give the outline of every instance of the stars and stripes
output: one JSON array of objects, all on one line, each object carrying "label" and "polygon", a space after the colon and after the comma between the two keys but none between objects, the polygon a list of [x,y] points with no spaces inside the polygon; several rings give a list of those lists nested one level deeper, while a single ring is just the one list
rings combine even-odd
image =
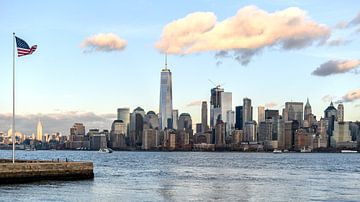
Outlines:
[{"label": "stars and stripes", "polygon": [[19,57],[31,54],[36,50],[37,46],[38,45],[34,45],[30,48],[28,44],[23,40],[15,36],[17,48],[18,56]]}]

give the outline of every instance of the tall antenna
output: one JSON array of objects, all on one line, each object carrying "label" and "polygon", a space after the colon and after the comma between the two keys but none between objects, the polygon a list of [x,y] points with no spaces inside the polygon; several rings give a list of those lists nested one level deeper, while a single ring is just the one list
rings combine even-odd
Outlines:
[{"label": "tall antenna", "polygon": [[167,53],[165,53],[165,70],[167,70]]}]

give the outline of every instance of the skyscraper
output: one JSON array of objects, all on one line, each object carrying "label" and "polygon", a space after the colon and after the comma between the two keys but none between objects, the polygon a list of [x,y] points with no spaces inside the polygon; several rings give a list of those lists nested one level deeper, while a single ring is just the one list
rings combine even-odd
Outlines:
[{"label": "skyscraper", "polygon": [[201,118],[202,130],[200,131],[205,132],[209,130],[208,125],[208,111],[207,102],[205,101],[202,102],[201,114]]},{"label": "skyscraper", "polygon": [[309,102],[309,101],[308,97],[307,100],[304,110],[304,120],[308,120],[309,118],[308,119],[309,115],[313,114],[312,113],[312,109],[311,106]]},{"label": "skyscraper", "polygon": [[179,117],[178,128],[180,130],[191,130],[192,128],[192,120],[190,114],[186,113],[182,113],[182,115],[181,113]]},{"label": "skyscraper", "polygon": [[236,106],[235,109],[235,117],[236,115],[235,122],[235,128],[238,130],[243,130],[243,106]]},{"label": "skyscraper", "polygon": [[215,86],[217,87],[211,89],[210,106],[210,127],[213,129],[215,127],[217,119],[219,118],[222,120],[221,106],[222,102],[221,97],[222,99],[222,94],[224,91],[224,89],[219,86]]},{"label": "skyscraper", "polygon": [[172,121],[173,129],[175,129],[175,131],[178,127],[178,121],[179,117],[178,113],[179,113],[177,109],[174,109],[172,112]]},{"label": "skyscraper", "polygon": [[230,92],[222,92],[221,95],[221,117],[224,123],[228,123],[230,121],[227,118],[227,113],[232,110],[232,93]]},{"label": "skyscraper", "polygon": [[119,120],[123,121],[123,124],[125,124],[126,130],[125,136],[127,136],[129,131],[128,131],[130,119],[130,109],[128,108],[118,108],[117,111],[117,120]]},{"label": "skyscraper", "polygon": [[253,120],[252,113],[251,99],[247,98],[244,98],[243,101],[243,129],[244,127],[246,122],[252,121]]},{"label": "skyscraper", "polygon": [[43,133],[43,127],[41,122],[39,119],[37,126],[37,133],[36,138],[38,141],[42,141]]},{"label": "skyscraper", "polygon": [[263,106],[258,106],[258,124],[260,124],[260,122],[265,121],[265,117],[266,119],[265,114],[265,107]]},{"label": "skyscraper", "polygon": [[302,126],[303,120],[303,112],[304,108],[303,107],[303,103],[301,102],[286,102],[285,105],[284,116],[284,120],[286,121],[290,121],[295,120],[298,121]]},{"label": "skyscraper", "polygon": [[165,56],[165,68],[161,71],[160,92],[159,114],[160,126],[161,129],[169,128],[173,128],[172,122],[173,124],[173,116],[172,95],[172,75],[170,69],[167,68],[167,60]]},{"label": "skyscraper", "polygon": [[344,122],[344,106],[341,102],[339,105],[338,103],[337,118],[338,122]]}]

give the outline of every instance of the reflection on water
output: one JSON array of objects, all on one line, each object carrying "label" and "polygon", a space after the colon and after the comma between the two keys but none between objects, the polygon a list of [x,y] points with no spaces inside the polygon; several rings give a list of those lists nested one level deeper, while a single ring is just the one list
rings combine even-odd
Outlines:
[{"label": "reflection on water", "polygon": [[[116,152],[109,154],[85,151],[17,151],[17,157],[25,159],[52,159],[89,160],[94,162],[95,168],[95,180],[64,182],[38,182],[29,184],[13,185],[0,185],[0,201],[7,201],[39,200],[46,201],[98,201],[102,200],[111,201],[158,201],[211,200],[290,201],[323,200],[327,201],[342,200],[352,201],[360,199],[360,154],[306,154],[296,153],[275,155],[271,153],[234,153],[170,152]],[[0,158],[11,158],[11,151],[0,151]]]}]

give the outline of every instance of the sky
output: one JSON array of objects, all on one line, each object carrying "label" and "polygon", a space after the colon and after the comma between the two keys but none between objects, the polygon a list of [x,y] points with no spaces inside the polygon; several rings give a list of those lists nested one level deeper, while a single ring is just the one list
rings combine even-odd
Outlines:
[{"label": "sky", "polygon": [[[1,0],[0,8],[0,131],[7,131],[11,124],[12,100],[12,76],[13,32],[31,46],[37,44],[38,48],[33,55],[16,58],[16,110],[19,130],[29,135],[36,130],[36,122],[41,119],[45,131],[49,133],[58,131],[67,134],[73,122],[83,122],[87,128],[109,129],[119,107],[128,107],[132,110],[139,106],[148,111],[159,112],[160,72],[164,65],[164,52],[168,53],[168,64],[173,76],[173,106],[181,113],[186,112],[192,114],[193,124],[200,121],[201,100],[208,101],[214,84],[221,84],[225,91],[233,93],[233,107],[241,105],[244,97],[251,97],[254,108],[261,105],[274,109],[281,109],[286,101],[298,101],[305,102],[308,97],[314,113],[319,119],[331,101],[345,103],[345,119],[351,121],[360,120],[360,85],[358,72],[360,63],[360,4],[355,0],[331,2],[323,0],[315,1],[223,1],[198,0],[194,1],[114,1],[49,1]],[[256,121],[257,109],[253,112]]]}]

